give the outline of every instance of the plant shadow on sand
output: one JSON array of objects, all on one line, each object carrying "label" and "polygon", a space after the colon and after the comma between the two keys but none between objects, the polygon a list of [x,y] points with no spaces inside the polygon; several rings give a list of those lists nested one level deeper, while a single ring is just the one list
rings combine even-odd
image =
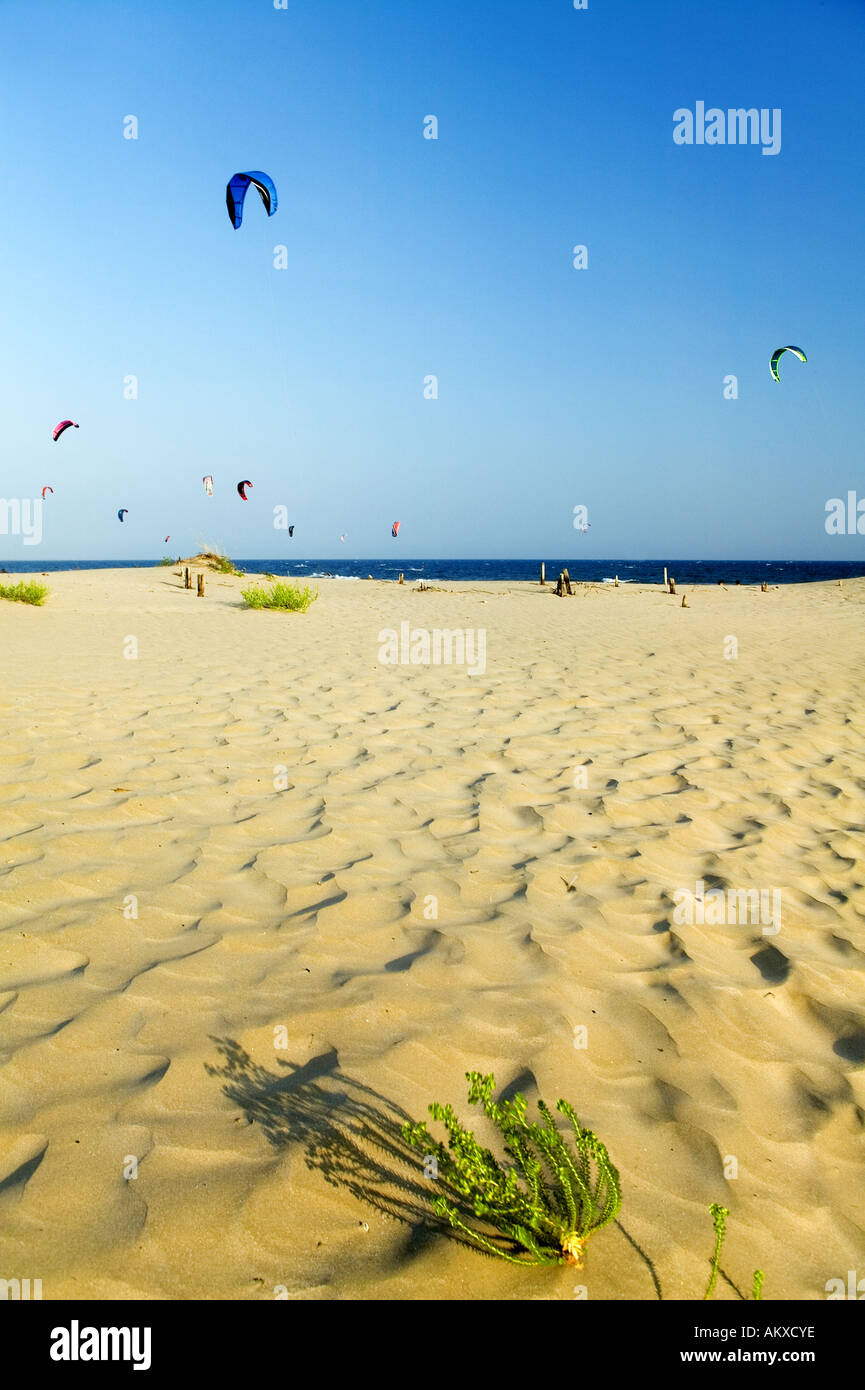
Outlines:
[{"label": "plant shadow on sand", "polygon": [[[480,1254],[486,1253],[432,1211],[432,1201],[444,1192],[463,1217],[504,1251],[513,1252],[513,1245],[499,1233],[479,1222],[470,1203],[440,1177],[435,1179],[425,1173],[425,1157],[407,1143],[401,1129],[416,1119],[389,1099],[341,1071],[335,1048],[300,1065],[278,1059],[275,1073],[256,1063],[234,1039],[211,1037],[223,1060],[220,1066],[205,1064],[208,1074],[220,1078],[224,1095],[252,1122],[259,1126],[274,1150],[302,1144],[308,1169],[317,1170],[331,1186],[347,1189],[355,1198],[408,1225],[411,1233],[403,1254],[409,1257],[421,1252],[436,1236],[448,1238]],[[656,1298],[662,1299],[661,1287],[651,1260],[617,1219],[614,1223],[649,1270]]]}]

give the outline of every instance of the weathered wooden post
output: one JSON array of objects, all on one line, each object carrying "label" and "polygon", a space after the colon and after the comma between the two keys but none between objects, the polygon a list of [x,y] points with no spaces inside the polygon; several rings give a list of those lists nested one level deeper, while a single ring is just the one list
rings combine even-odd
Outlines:
[{"label": "weathered wooden post", "polygon": [[767,592],[767,584],[764,580],[761,585],[761,592]]},{"label": "weathered wooden post", "polygon": [[555,592],[557,596],[563,596],[564,592],[564,576],[563,572],[560,572],[556,586]]},{"label": "weathered wooden post", "polygon": [[199,573],[197,576],[197,596],[201,597],[205,596],[205,583],[203,574]]},{"label": "weathered wooden post", "polygon": [[404,576],[403,572],[399,572],[398,582],[400,585],[404,584]]},{"label": "weathered wooden post", "polygon": [[619,587],[619,579],[618,575],[616,575],[614,581],[614,585],[615,587]]},{"label": "weathered wooden post", "polygon": [[686,608],[689,606],[687,600],[687,596],[683,594],[681,607]]},{"label": "weathered wooden post", "polygon": [[568,595],[572,595],[572,590],[568,571],[566,567],[562,573],[563,582],[565,591]]},{"label": "weathered wooden post", "polygon": [[543,586],[545,585],[545,563],[541,561],[540,570],[540,585]]},{"label": "weathered wooden post", "polygon": [[669,593],[675,596],[676,592],[676,582],[674,578],[670,578],[669,583]]},{"label": "weathered wooden post", "polygon": [[666,590],[668,586],[668,576],[667,567],[664,567],[664,586]]},{"label": "weathered wooden post", "polygon": [[191,581],[189,568],[185,567],[184,573],[185,583],[185,588],[190,590],[191,586]]}]

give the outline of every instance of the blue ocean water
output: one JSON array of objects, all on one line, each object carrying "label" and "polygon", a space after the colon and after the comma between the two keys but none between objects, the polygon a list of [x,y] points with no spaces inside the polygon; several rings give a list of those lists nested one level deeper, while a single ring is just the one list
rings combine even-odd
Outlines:
[{"label": "blue ocean water", "polygon": [[[545,559],[547,582],[554,582],[561,569],[567,568],[572,579],[596,582],[612,582],[616,575],[621,582],[662,584],[665,564],[679,585],[717,584],[720,579],[730,586],[738,580],[743,584],[770,583],[785,584],[865,576],[865,560],[832,562],[728,560],[643,560]],[[296,560],[283,558],[277,559],[234,559],[234,564],[252,573],[269,573],[306,579],[326,576],[396,580],[401,571],[409,584],[422,577],[430,581],[486,581],[538,582],[540,561],[533,559],[414,559],[406,557],[369,560],[340,557],[321,559]],[[46,572],[75,569],[134,568],[146,565],[146,561],[107,560],[101,561],[42,561],[5,561],[6,572]]]}]

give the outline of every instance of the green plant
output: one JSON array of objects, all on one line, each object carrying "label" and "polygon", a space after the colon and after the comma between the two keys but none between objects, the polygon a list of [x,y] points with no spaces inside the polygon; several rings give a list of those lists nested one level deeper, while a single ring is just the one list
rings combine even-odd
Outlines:
[{"label": "green plant", "polygon": [[214,570],[219,573],[242,577],[245,573],[245,571],[236,567],[228,557],[216,555],[211,558],[211,563]]},{"label": "green plant", "polygon": [[[451,1107],[432,1103],[428,1112],[447,1129],[448,1147],[432,1138],[424,1122],[406,1122],[402,1136],[412,1146],[436,1157],[439,1178],[455,1199],[442,1195],[433,1200],[433,1211],[484,1251],[518,1264],[572,1264],[581,1268],[588,1236],[614,1219],[621,1206],[620,1178],[603,1145],[591,1131],[582,1128],[572,1107],[560,1098],[556,1107],[572,1124],[574,1147],[565,1142],[547,1105],[538,1100],[543,1123],[526,1120],[527,1099],[518,1093],[513,1100],[496,1103],[493,1099],[494,1076],[468,1072],[470,1105],[480,1101],[487,1117],[501,1132],[505,1151],[515,1165],[507,1169],[462,1126]],[[468,1223],[469,1213],[492,1229],[489,1234]],[[496,1233],[509,1243],[504,1247],[496,1242]]]},{"label": "green plant", "polygon": [[177,562],[168,557],[163,557],[158,563],[160,567],[171,566]]},{"label": "green plant", "polygon": [[42,605],[49,592],[48,587],[34,581],[28,582],[22,581],[14,585],[0,584],[0,598],[16,601],[38,606]]},{"label": "green plant", "polygon": [[259,586],[252,586],[240,592],[247,606],[258,609],[263,608],[305,612],[318,596],[318,591],[307,587],[302,588],[297,584],[289,584],[275,581],[270,589]]},{"label": "green plant", "polygon": [[[710,1299],[716,1285],[722,1248],[726,1233],[726,1221],[730,1211],[721,1205],[712,1203],[709,1210],[712,1217],[715,1234],[715,1246],[713,1254],[709,1281],[703,1301]],[[762,1297],[762,1288],[765,1276],[763,1270],[756,1270],[753,1277],[752,1294],[753,1301],[760,1301]]]},{"label": "green plant", "polygon": [[703,1301],[710,1299],[716,1284],[722,1247],[726,1232],[726,1220],[730,1210],[714,1202],[710,1207],[715,1235],[715,1243],[709,1281]]}]

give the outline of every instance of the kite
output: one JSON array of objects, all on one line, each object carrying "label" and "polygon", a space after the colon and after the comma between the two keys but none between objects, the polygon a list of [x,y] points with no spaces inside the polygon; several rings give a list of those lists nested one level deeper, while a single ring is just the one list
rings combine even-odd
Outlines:
[{"label": "kite", "polygon": [[53,439],[56,442],[64,431],[70,427],[79,428],[79,425],[71,420],[67,419],[60,422],[54,427],[53,434]]},{"label": "kite", "polygon": [[347,533],[345,533],[340,536],[340,541],[344,543],[346,539],[347,535]]},{"label": "kite", "polygon": [[166,542],[170,539],[170,535],[167,535],[164,539],[164,543],[168,543]]},{"label": "kite", "polygon": [[254,485],[248,480],[242,480],[237,485],[237,491],[242,500],[248,500],[244,488],[251,487]]},{"label": "kite", "polygon": [[259,171],[236,173],[230,180],[226,189],[226,202],[229,216],[236,230],[241,227],[245,197],[250,184],[258,190],[268,216],[272,216],[277,209],[277,193],[275,185],[267,174]]},{"label": "kite", "polygon": [[779,361],[784,352],[791,351],[801,362],[806,363],[807,359],[803,351],[795,346],[789,345],[778,349],[773,354],[771,359],[770,368],[773,377],[776,382],[780,383],[780,378],[778,370]]},{"label": "kite", "polygon": [[124,508],[120,508],[117,513],[119,521],[122,523],[126,514],[128,514],[128,509]]},{"label": "kite", "polygon": [[206,494],[209,496],[213,496],[213,479],[212,475],[205,475],[202,479]]},{"label": "kite", "polygon": [[392,537],[397,538],[398,536],[399,528],[401,524],[398,520],[392,524]]},{"label": "kite", "polygon": [[42,489],[42,498],[44,501],[46,492],[50,492],[53,496],[54,489],[47,485]]},{"label": "kite", "polygon": [[289,535],[291,537],[293,537],[294,527],[294,525],[290,525],[288,529]]}]

